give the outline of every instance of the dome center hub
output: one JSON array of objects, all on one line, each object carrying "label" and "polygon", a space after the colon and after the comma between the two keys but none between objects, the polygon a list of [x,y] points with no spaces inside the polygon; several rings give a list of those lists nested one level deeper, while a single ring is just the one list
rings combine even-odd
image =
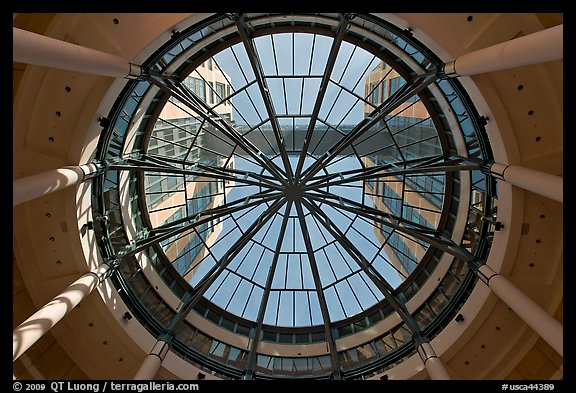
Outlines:
[{"label": "dome center hub", "polygon": [[294,184],[290,184],[286,185],[284,192],[286,198],[291,201],[299,201],[302,199],[304,192],[303,188],[301,184],[296,183]]}]

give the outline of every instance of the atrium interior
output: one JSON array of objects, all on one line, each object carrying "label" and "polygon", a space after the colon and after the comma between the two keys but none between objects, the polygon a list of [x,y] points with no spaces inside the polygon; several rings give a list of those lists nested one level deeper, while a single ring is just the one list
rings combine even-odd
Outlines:
[{"label": "atrium interior", "polygon": [[27,380],[265,380],[269,379],[406,380],[562,380],[563,368],[563,13],[342,13],[132,13],[13,13],[13,378]]}]

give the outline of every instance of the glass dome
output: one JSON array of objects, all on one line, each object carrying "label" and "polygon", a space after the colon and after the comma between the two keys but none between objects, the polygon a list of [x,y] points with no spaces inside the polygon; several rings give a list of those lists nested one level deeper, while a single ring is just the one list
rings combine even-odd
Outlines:
[{"label": "glass dome", "polygon": [[[217,14],[182,31],[174,31],[170,40],[144,63],[144,76],[127,84],[108,117],[96,157],[106,165],[106,177],[94,180],[94,216],[107,216],[97,228],[101,256],[120,261],[113,280],[128,306],[153,336],[171,334],[173,351],[193,364],[227,378],[363,378],[390,368],[414,354],[417,338],[433,338],[456,313],[476,281],[468,263],[485,258],[490,248],[490,227],[478,218],[494,208],[494,182],[482,172],[482,163],[492,159],[482,122],[458,82],[443,75],[443,63],[407,31],[374,16],[358,14],[250,14]],[[163,288],[155,284],[160,276]]]}]

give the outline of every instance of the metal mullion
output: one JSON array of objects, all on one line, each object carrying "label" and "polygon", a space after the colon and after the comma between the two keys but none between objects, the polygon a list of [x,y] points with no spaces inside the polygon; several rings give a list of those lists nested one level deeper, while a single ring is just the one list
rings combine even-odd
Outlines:
[{"label": "metal mullion", "polygon": [[[274,41],[274,36],[275,35],[271,34],[269,36],[271,40],[273,57],[277,76],[280,76],[278,66]],[[284,101],[285,105],[286,113],[288,113],[287,102],[286,91],[285,82],[285,78],[282,77],[283,88],[284,92]],[[292,46],[292,65],[294,65],[294,49]],[[292,33],[292,37],[293,39],[293,35]],[[293,72],[291,73],[294,73],[294,69]]]},{"label": "metal mullion", "polygon": [[253,177],[257,179],[261,182],[268,183],[266,184],[278,186],[277,182],[276,184],[271,182],[277,179],[271,176],[267,176],[262,174],[240,169],[233,168],[229,168],[225,166],[215,167],[216,166],[207,165],[199,163],[194,163],[191,165],[194,165],[201,169],[204,168],[208,170],[214,171],[229,172],[240,175]]},{"label": "metal mullion", "polygon": [[[408,207],[415,209],[420,210],[426,211],[438,214],[440,214],[443,212],[440,210],[435,210],[427,208],[420,206],[416,206],[406,203],[405,206]],[[425,192],[423,192],[419,194],[428,194]],[[412,192],[410,191],[405,191],[408,192]]]},{"label": "metal mullion", "polygon": [[[240,277],[240,279],[235,289],[231,295],[224,309],[228,309],[229,305],[239,288],[242,282],[242,276],[238,276]],[[231,273],[230,274],[236,275],[234,272],[228,269],[225,270],[227,270]],[[249,300],[248,298],[247,301]]]},{"label": "metal mullion", "polygon": [[341,140],[336,143],[313,166],[309,167],[303,178],[304,182],[308,180],[321,169],[322,166],[325,166],[350,144],[380,121],[383,118],[412,96],[426,87],[437,79],[437,73],[434,72],[426,74],[420,75],[410,83],[402,86],[399,90],[380,105],[367,117],[357,124],[357,126]]},{"label": "metal mullion", "polygon": [[289,75],[285,74],[287,75],[266,75],[266,79],[309,79],[307,78],[314,79],[318,79],[323,78],[321,74],[316,75],[300,74],[296,75],[296,74]]},{"label": "metal mullion", "polygon": [[[373,94],[375,90],[381,86],[383,81],[385,81],[387,77],[391,74],[394,69],[393,67],[390,67],[389,71],[386,72],[386,73],[374,87],[371,91],[370,90],[365,98],[365,99],[369,101],[368,98],[369,97]],[[372,104],[370,106],[377,107],[376,105]]]},{"label": "metal mullion", "polygon": [[410,146],[416,145],[416,144],[428,141],[434,139],[438,138],[438,135],[433,135],[427,138],[418,140],[404,145],[400,146],[400,148],[404,149]]},{"label": "metal mullion", "polygon": [[302,262],[302,254],[299,254],[299,258],[300,276],[300,286],[302,290],[304,289],[303,281],[304,281],[303,271]]},{"label": "metal mullion", "polygon": [[[369,135],[364,138],[357,138],[360,139],[354,142],[357,145],[359,145],[367,141],[377,135],[378,133],[383,132],[383,130],[387,127],[384,125],[379,128],[373,133]],[[392,136],[389,130],[388,129],[388,133]],[[388,145],[387,147],[391,146],[392,145]],[[367,155],[369,154],[364,154]]]},{"label": "metal mullion", "polygon": [[[305,80],[307,80],[308,79],[303,77],[302,80],[300,88],[301,87],[300,99],[299,110],[298,114],[301,115],[302,115],[302,109],[304,90]],[[293,145],[294,147],[294,144]]]},{"label": "metal mullion", "polygon": [[304,160],[308,152],[309,146],[317,119],[326,93],[332,72],[334,68],[337,56],[346,33],[349,22],[346,18],[341,16],[339,24],[333,40],[329,54],[327,59],[325,68],[320,85],[319,91],[314,105],[309,124],[304,141],[303,147],[298,162],[295,174],[296,178],[300,178]]},{"label": "metal mullion", "polygon": [[[341,95],[343,90],[341,84],[343,78],[349,66],[355,52],[358,47],[354,46],[352,51],[340,77],[337,83],[330,78],[329,82],[331,82],[340,87],[341,87],[330,109],[325,117],[327,119],[329,118],[336,103]],[[358,99],[350,108],[344,116],[337,125],[336,128],[339,127],[342,122],[346,116],[351,111],[358,101]],[[359,81],[354,85],[356,86]],[[372,62],[375,56],[373,56]],[[348,89],[345,90],[348,91]]]},{"label": "metal mullion", "polygon": [[[423,118],[415,123],[409,125],[393,133],[394,136],[400,134],[405,131],[422,123],[427,120],[431,119],[431,117],[429,116],[425,118]],[[396,116],[402,112],[400,112],[394,115],[395,116]],[[406,109],[410,108],[412,106],[405,108]],[[414,104],[417,103],[416,101]],[[389,118],[388,122],[390,120]]]},{"label": "metal mullion", "polygon": [[[235,176],[230,175],[231,179],[240,183],[245,183],[251,185],[262,187],[262,186],[278,190],[282,190],[281,186],[271,181],[276,179],[270,177],[252,172],[223,167],[217,167],[209,166],[197,163],[198,164],[194,164],[199,168],[209,170],[215,172],[200,172],[203,173],[208,173],[206,174],[221,172],[230,172],[234,174],[243,175],[243,178],[239,178]],[[256,181],[258,182],[248,181],[247,177],[251,177],[258,180]],[[223,180],[229,180],[227,179],[220,179]],[[209,175],[204,177],[210,177]]]},{"label": "metal mullion", "polygon": [[344,137],[347,135],[333,126],[334,125],[329,124],[321,119],[317,119],[317,121],[327,126],[327,128],[324,132],[324,133],[319,139],[315,146],[312,150],[312,154],[314,154],[316,150],[330,129]]},{"label": "metal mullion", "polygon": [[[338,83],[341,83],[344,76],[348,68],[356,50],[358,47],[359,46],[354,46],[352,51],[340,77],[338,81]],[[374,55],[373,58],[375,57]]]},{"label": "metal mullion", "polygon": [[[262,242],[257,241],[253,239],[252,240],[254,243],[255,244],[259,245],[263,250],[269,250],[273,252],[270,248],[263,243],[265,241],[264,240],[272,228],[273,224],[276,219],[276,217],[279,215],[276,215],[273,219],[271,224],[266,230],[263,237],[262,238]],[[238,219],[240,218],[239,216]]]},{"label": "metal mullion", "polygon": [[310,292],[312,291],[307,291],[306,294],[307,294],[308,306],[308,312],[310,320],[310,324],[312,325],[313,321],[312,312],[311,308],[312,309],[310,301]]},{"label": "metal mullion", "polygon": [[320,277],[313,250],[312,249],[310,236],[308,232],[301,201],[295,202],[299,222],[304,240],[313,277],[322,315],[324,326],[326,340],[329,346],[332,372],[340,370],[338,354],[335,341],[332,333],[330,317],[320,279]]},{"label": "metal mullion", "polygon": [[[255,371],[256,360],[257,356],[257,351],[260,340],[264,317],[268,302],[273,280],[283,241],[289,219],[289,215],[292,204],[292,201],[288,200],[286,208],[283,218],[274,254],[267,278],[256,321],[257,323],[255,334],[252,340],[247,361],[247,368],[250,370]],[[278,297],[280,299],[280,293]]]},{"label": "metal mullion", "polygon": [[287,97],[286,86],[285,82],[286,78],[282,78],[283,90],[283,95],[284,99],[285,109],[286,114],[290,113],[289,112],[288,110]]},{"label": "metal mullion", "polygon": [[312,202],[304,200],[303,202],[312,214],[322,217],[327,221],[319,220],[333,235],[352,258],[367,275],[385,296],[391,305],[410,329],[413,333],[420,331],[419,327],[412,316],[407,309],[404,303],[395,296],[395,291],[385,278],[381,276],[379,272],[372,268],[361,252],[356,248],[352,242],[347,239],[324,213]]},{"label": "metal mullion", "polygon": [[[355,228],[350,228],[353,230],[366,240],[367,242],[371,244],[377,248],[379,247],[379,245],[372,242],[373,241],[369,239],[362,233]],[[367,220],[367,219],[363,217],[357,216],[358,219],[368,224],[373,226],[374,225]]]},{"label": "metal mullion", "polygon": [[[254,270],[249,279],[245,277],[246,280],[264,290],[266,287],[259,283],[254,280],[254,277],[259,266],[262,261],[264,254],[267,249],[262,247],[262,251],[255,266]],[[256,243],[252,243],[254,244],[250,247],[252,248]],[[247,254],[250,253],[250,249]]]},{"label": "metal mullion", "polygon": [[243,137],[247,137],[245,136],[252,132],[256,130],[258,130],[270,148],[274,153],[274,154],[278,154],[276,150],[272,144],[270,142],[260,127],[269,121],[268,119],[264,120],[263,120],[249,129],[249,130],[242,134],[239,134]]},{"label": "metal mullion", "polygon": [[[169,124],[170,126],[181,130],[194,137],[198,136],[198,132],[195,134],[191,131],[184,128],[165,119],[158,117],[158,121],[159,119],[161,122]],[[198,119],[194,116],[192,116],[196,121],[200,121],[200,119]],[[158,138],[154,136],[153,136],[151,137]]]},{"label": "metal mullion", "polygon": [[[202,258],[200,258],[196,264],[191,263],[191,265],[184,274],[182,274],[183,277],[187,275],[187,274],[195,269],[210,256],[216,261],[217,259],[213,253],[210,246],[206,243],[205,238],[204,240],[195,226],[193,230],[195,234],[198,238],[200,241],[202,245],[207,251],[207,255],[206,255]],[[195,248],[201,247],[199,243]]]},{"label": "metal mullion", "polygon": [[[340,89],[333,102],[325,117],[327,121],[338,100],[342,93],[342,89]],[[329,81],[330,84],[331,80],[331,78]],[[336,128],[338,127],[337,125]],[[328,86],[327,87],[328,89]]]},{"label": "metal mullion", "polygon": [[400,233],[397,235],[402,237],[402,238],[415,243],[423,247],[425,247],[429,245],[424,242],[422,242],[422,240],[415,238],[408,234]]},{"label": "metal mullion", "polygon": [[[361,310],[364,311],[365,309],[359,299],[356,293],[353,289],[348,279],[344,281],[349,288]],[[358,274],[359,271],[358,271],[354,274]],[[377,299],[377,297],[374,298]]]},{"label": "metal mullion", "polygon": [[177,141],[169,140],[152,135],[151,138],[161,141],[168,145],[179,146],[179,147],[188,148],[188,146],[175,142]]},{"label": "metal mullion", "polygon": [[308,74],[310,77],[311,73],[311,70],[313,62],[314,55],[314,51],[316,40],[317,34],[313,34],[313,38],[312,42],[310,60],[308,70]]},{"label": "metal mullion", "polygon": [[276,305],[276,315],[274,324],[277,325],[278,325],[279,311],[280,307],[280,303],[282,294],[282,290],[277,290],[278,294],[278,297]]},{"label": "metal mullion", "polygon": [[335,293],[339,304],[346,319],[347,318],[351,316],[349,315],[348,315],[344,306],[341,299],[339,292],[336,287],[335,284],[335,283],[330,285],[333,287],[334,293]]},{"label": "metal mullion", "polygon": [[[257,129],[261,131],[260,128],[263,125],[268,122],[268,119],[260,119],[262,120],[258,123],[250,127],[246,132],[242,133],[239,134],[243,137],[244,137]],[[248,125],[248,122],[245,123]]]},{"label": "metal mullion", "polygon": [[228,277],[231,273],[230,271],[226,271],[226,275],[222,280],[222,281],[218,286],[209,300],[212,301],[212,300],[216,294],[217,294],[224,283],[227,279]]},{"label": "metal mullion", "polygon": [[[350,268],[350,272],[346,274],[339,278],[337,278],[332,282],[322,289],[325,290],[338,284],[348,279],[358,273],[361,269],[356,270],[352,269],[348,264],[346,265]],[[335,247],[339,254],[343,259],[345,262],[345,259],[342,253],[341,253],[336,245],[337,244],[341,243],[337,240],[331,243],[335,243],[334,246]],[[331,233],[333,236],[335,235]]]},{"label": "metal mullion", "polygon": [[373,266],[374,262],[378,256],[381,256],[383,260],[399,274],[405,280],[407,279],[407,275],[406,275],[402,272],[395,266],[386,258],[384,258],[381,254],[381,252],[386,245],[392,246],[388,244],[390,237],[396,232],[394,228],[392,230],[386,237],[384,241],[373,258],[369,261],[369,265],[374,269],[375,269]]},{"label": "metal mullion", "polygon": [[250,299],[252,298],[252,296],[254,289],[256,286],[257,285],[252,285],[250,292],[246,298],[246,301],[243,308],[241,313],[240,314],[241,317],[244,318],[244,315],[248,304]]},{"label": "metal mullion", "polygon": [[[328,257],[328,252],[327,254],[326,249],[329,247],[327,246],[332,246],[336,247],[336,243],[337,241],[335,238],[334,241],[331,242],[324,247],[321,247],[320,250],[324,253],[324,257],[326,257],[326,260],[329,261],[330,259],[330,257]],[[329,263],[327,264],[331,271],[335,281],[338,281],[338,275],[337,277],[335,270],[334,272],[334,268],[331,263]],[[326,287],[327,288],[331,285],[327,285]],[[324,290],[326,288],[321,288]],[[322,285],[322,283],[319,284]]]},{"label": "metal mullion", "polygon": [[[183,206],[187,205],[184,203],[182,204],[176,205],[172,205],[168,207],[161,208],[159,209],[149,210],[148,213],[154,213],[167,210],[172,209]],[[154,195],[152,194],[145,194],[148,195]]]},{"label": "metal mullion", "polygon": [[291,35],[292,41],[291,39],[292,45],[292,74],[295,74],[295,34],[293,31]]},{"label": "metal mullion", "polygon": [[206,120],[202,119],[198,127],[197,132],[188,148],[186,153],[183,158],[183,161],[186,161],[192,152],[194,146],[195,148],[196,144],[196,143],[203,129],[206,122]]},{"label": "metal mullion", "polygon": [[354,105],[359,101],[363,101],[364,103],[373,107],[374,108],[378,107],[377,106],[364,98],[365,97],[360,96],[352,90],[351,90],[337,82],[333,80],[331,80],[331,82],[342,90],[346,91],[348,93],[353,96],[357,98],[357,100]]},{"label": "metal mullion", "polygon": [[[412,102],[411,101],[409,105],[403,108],[399,111],[393,114],[388,120],[392,119],[399,116],[400,115],[417,104],[417,103],[421,101],[419,99],[416,101]],[[410,101],[405,101],[402,103],[406,103]],[[424,120],[428,119],[429,117],[428,118],[424,118]],[[400,132],[399,130],[397,133]]]}]

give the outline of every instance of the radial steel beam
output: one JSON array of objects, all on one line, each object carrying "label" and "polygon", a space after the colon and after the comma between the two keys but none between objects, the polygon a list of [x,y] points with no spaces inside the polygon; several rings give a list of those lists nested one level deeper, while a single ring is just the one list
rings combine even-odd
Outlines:
[{"label": "radial steel beam", "polygon": [[287,226],[289,219],[291,207],[293,202],[289,199],[286,206],[285,214],[281,226],[272,262],[268,274],[257,317],[257,324],[254,336],[250,345],[250,350],[248,356],[246,369],[254,373],[257,359],[257,351],[260,340],[264,317],[267,306],[278,261]]},{"label": "radial steel beam", "polygon": [[[312,193],[306,193],[308,198],[347,211],[380,223],[394,229],[399,232],[425,242],[453,255],[466,261],[474,259],[474,255],[463,247],[458,245],[437,230],[431,229],[396,216],[389,213],[374,209],[348,199],[325,192],[321,192],[320,196]],[[337,199],[339,203],[332,201]]]},{"label": "radial steel beam", "polygon": [[309,261],[317,295],[323,320],[326,340],[329,346],[331,362],[332,372],[340,372],[340,365],[336,346],[332,331],[330,317],[326,302],[314,253],[304,214],[300,199],[295,204],[304,242],[308,256]]},{"label": "radial steel beam", "polygon": [[[371,167],[355,169],[313,178],[311,182],[308,183],[303,187],[307,190],[339,185],[367,180],[373,180],[410,174],[419,174],[439,172],[447,172],[469,170],[480,170],[483,166],[483,161],[458,157],[446,157],[442,155],[427,160],[423,163],[408,167],[400,168],[409,162],[388,163]],[[353,176],[345,177],[349,175]]]},{"label": "radial steel beam", "polygon": [[197,213],[193,217],[191,216],[186,217],[163,224],[152,229],[151,233],[156,234],[170,229],[179,224],[194,221],[198,221],[191,227],[196,227],[212,220],[250,208],[257,206],[263,203],[267,203],[282,196],[282,193],[268,189],[248,196],[244,198],[225,203]]},{"label": "radial steel beam", "polygon": [[[147,172],[173,174],[188,175],[213,179],[231,181],[259,187],[264,187],[280,191],[283,187],[268,181],[257,174],[248,171],[240,172],[244,177],[238,177],[221,172],[212,167],[197,165],[191,165],[207,170],[196,170],[176,167],[166,164],[161,164],[143,157],[143,159],[129,158],[119,158],[109,162],[108,169],[113,170],[136,172]],[[247,177],[253,177],[258,180],[252,180]]]},{"label": "radial steel beam", "polygon": [[203,277],[194,288],[195,292],[191,301],[193,307],[201,299],[203,295],[243,248],[259,231],[278,211],[286,202],[286,198],[278,198],[236,241],[226,252],[222,257]]},{"label": "radial steel beam", "polygon": [[317,119],[329,84],[332,72],[336,62],[337,57],[350,20],[342,15],[328,56],[327,61],[320,85],[319,90],[313,109],[300,156],[298,162],[295,174],[296,178],[299,179],[302,171],[306,155],[307,155]]},{"label": "radial steel beam", "polygon": [[412,333],[421,331],[415,320],[406,307],[404,302],[398,299],[393,288],[379,272],[371,266],[370,262],[366,259],[362,253],[347,237],[314,202],[304,199],[302,202],[315,218],[321,223],[366,274],[370,279],[385,296],[385,297],[401,318],[405,322]]},{"label": "radial steel beam", "polygon": [[227,167],[228,160],[231,160],[228,156],[226,163],[221,166],[216,166],[203,164],[200,162],[189,161],[176,158],[169,157],[146,153],[141,156],[144,159],[155,162],[159,164],[174,163],[172,164],[188,166],[193,168],[197,168],[206,172],[211,173],[211,172],[220,173],[228,175],[239,175],[245,178],[250,177],[274,187],[278,187],[279,185],[275,177],[240,169]]},{"label": "radial steel beam", "polygon": [[287,174],[254,145],[250,141],[245,138],[214,110],[204,102],[193,92],[179,82],[168,76],[150,74],[148,77],[149,82],[157,86],[164,91],[173,96],[202,117],[211,125],[249,154],[258,163],[276,177],[277,180],[284,184],[287,184]]},{"label": "radial steel beam", "polygon": [[[266,196],[258,197],[252,203],[245,200],[238,200],[233,202],[200,212],[195,217],[186,217],[153,229],[136,239],[128,246],[118,253],[119,256],[126,257],[137,253],[157,243],[196,227],[209,222],[217,218],[270,201],[281,199],[281,194],[275,193]],[[181,226],[173,227],[183,223],[187,223]],[[255,198],[255,194],[248,198]]]},{"label": "radial steel beam", "polygon": [[276,114],[269,88],[264,75],[263,67],[253,41],[249,36],[244,14],[240,14],[235,21],[238,30],[256,79],[273,131],[289,182],[292,183],[294,176],[288,156],[284,140]]},{"label": "radial steel beam", "polygon": [[437,80],[438,76],[438,72],[434,71],[425,74],[419,75],[412,81],[402,86],[396,93],[391,96],[375,109],[365,118],[359,123],[343,138],[337,142],[322,156],[302,174],[302,181],[305,182],[311,179],[317,173],[324,168],[337,156],[363,134],[379,123],[382,119],[415,94],[424,89],[429,85]]}]

